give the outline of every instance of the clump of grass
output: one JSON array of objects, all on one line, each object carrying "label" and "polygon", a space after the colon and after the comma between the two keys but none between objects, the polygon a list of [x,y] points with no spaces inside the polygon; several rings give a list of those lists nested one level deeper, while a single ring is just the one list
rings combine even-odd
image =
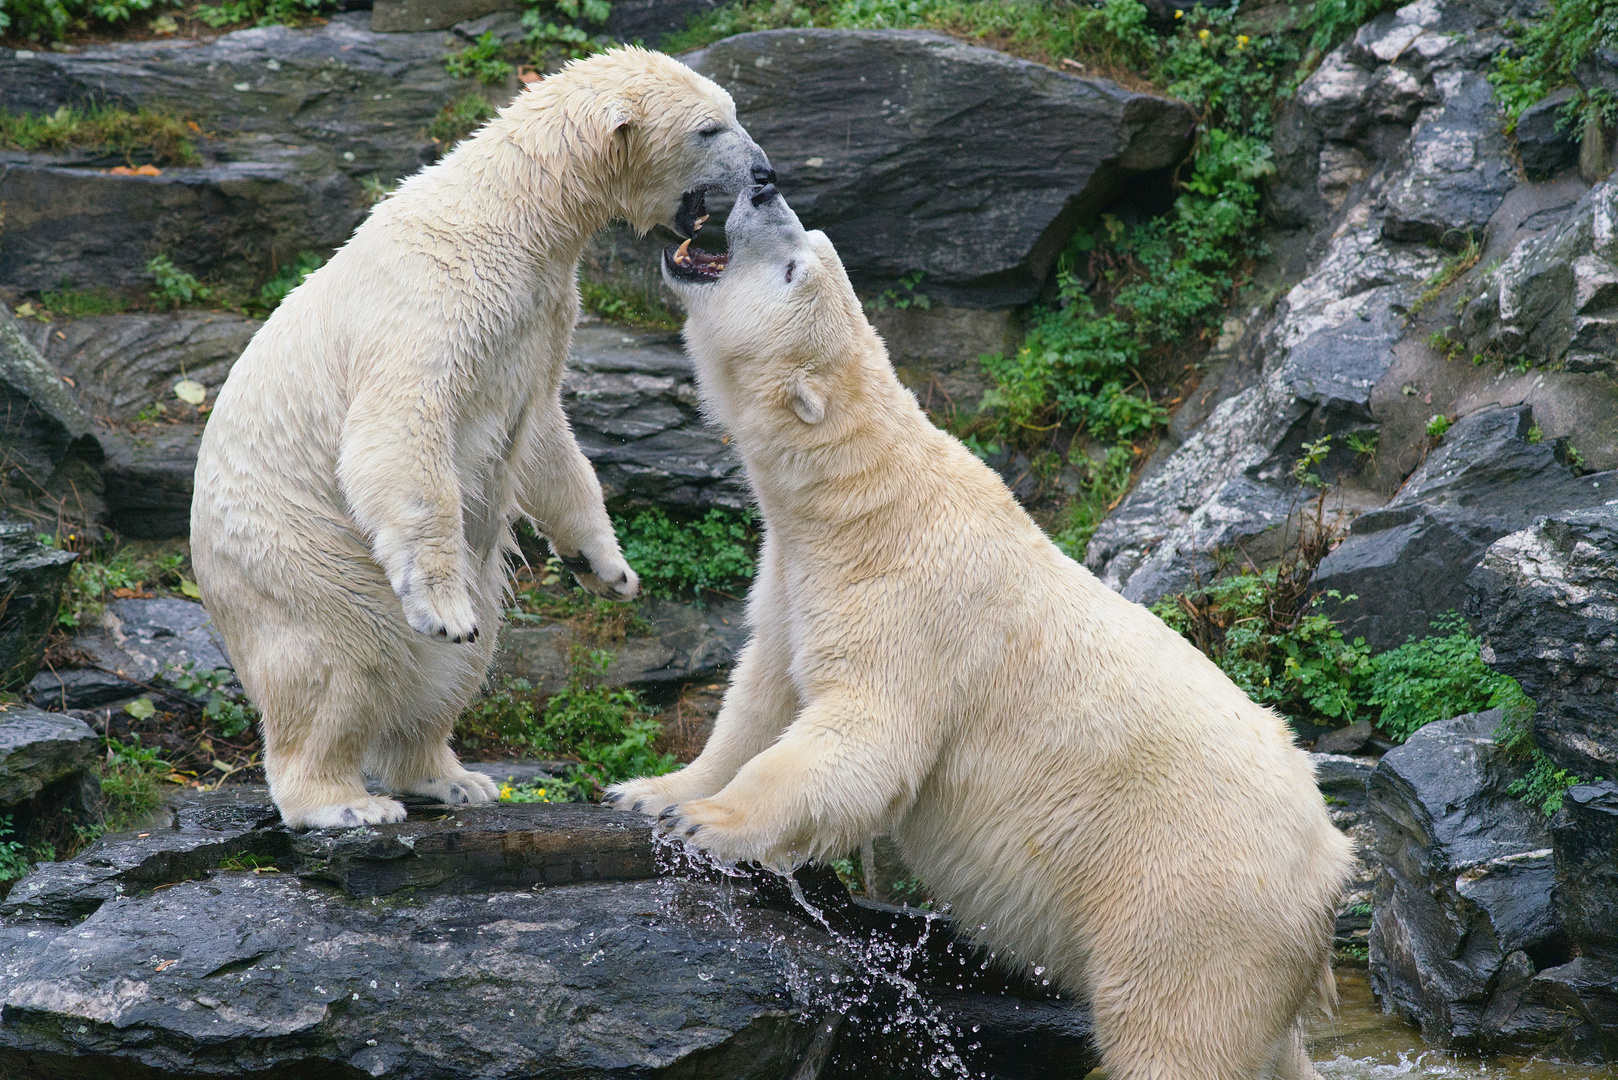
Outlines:
[{"label": "clump of grass", "polygon": [[[115,598],[120,593],[137,594],[151,587],[192,595],[197,587],[189,580],[190,570],[188,557],[180,551],[154,549],[143,546],[121,548],[109,552],[87,551],[72,565],[56,621],[62,628],[71,629],[93,625],[99,620],[106,602]],[[55,546],[55,540],[41,538]]]},{"label": "clump of grass", "polygon": [[59,289],[42,293],[41,298],[45,307],[53,316],[70,319],[107,314],[116,314],[127,310],[129,303],[127,298],[104,288],[81,290],[70,289],[65,286]]},{"label": "clump of grass", "polygon": [[215,28],[249,22],[257,26],[282,25],[297,26],[323,13],[339,7],[337,0],[226,0],[218,5],[200,5],[192,12],[196,18]]},{"label": "clump of grass", "polygon": [[466,92],[444,106],[428,127],[428,136],[446,151],[471,134],[486,121],[495,115],[496,110],[481,94]]},{"label": "clump of grass", "polygon": [[1511,127],[1523,111],[1554,91],[1566,87],[1574,89],[1572,98],[1559,112],[1558,127],[1575,131],[1589,119],[1609,126],[1618,120],[1618,100],[1607,89],[1582,87],[1574,76],[1578,67],[1599,49],[1618,45],[1618,3],[1613,0],[1547,0],[1539,19],[1527,24],[1508,23],[1505,27],[1515,40],[1497,55],[1487,76]]},{"label": "clump of grass", "polygon": [[579,284],[583,306],[608,321],[650,329],[678,330],[682,323],[681,319],[664,304],[649,299],[638,289],[616,282],[601,283],[581,278]]},{"label": "clump of grass", "polygon": [[1073,464],[1080,472],[1080,488],[1064,508],[1065,524],[1053,533],[1052,539],[1069,557],[1082,562],[1093,534],[1129,488],[1136,455],[1130,446],[1113,446],[1106,449],[1104,459],[1098,462],[1081,453]]},{"label": "clump of grass", "polygon": [[159,165],[197,165],[201,160],[193,138],[201,132],[200,126],[176,116],[146,108],[133,113],[119,108],[96,106],[81,110],[65,105],[46,115],[33,115],[0,109],[0,148],[29,152],[83,150],[124,157],[132,165],[137,158]]},{"label": "clump of grass", "polygon": [[1423,282],[1423,290],[1410,308],[1411,318],[1417,316],[1445,290],[1478,262],[1483,252],[1482,246],[1472,232],[1468,231],[1465,235],[1464,246],[1446,259],[1437,271]]},{"label": "clump of grass", "polygon": [[164,804],[173,784],[174,768],[161,757],[157,749],[141,746],[138,741],[122,742],[116,739],[107,739],[101,774],[101,786],[103,798],[103,825],[106,832],[125,831],[143,823]]}]

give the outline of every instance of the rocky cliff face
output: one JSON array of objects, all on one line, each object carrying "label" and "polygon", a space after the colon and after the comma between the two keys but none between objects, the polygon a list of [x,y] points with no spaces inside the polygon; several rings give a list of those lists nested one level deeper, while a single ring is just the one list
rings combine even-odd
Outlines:
[{"label": "rocky cliff face", "polygon": [[[1275,142],[1279,174],[1268,195],[1280,263],[1298,266],[1295,283],[1274,305],[1240,313],[1204,381],[1139,483],[1095,535],[1086,561],[1106,582],[1133,598],[1151,601],[1211,572],[1217,551],[1252,541],[1286,522],[1303,500],[1290,470],[1304,442],[1333,437],[1324,475],[1338,486],[1331,508],[1346,520],[1368,510],[1342,548],[1321,569],[1318,585],[1359,595],[1340,615],[1375,647],[1394,645],[1464,599],[1463,582],[1489,542],[1545,513],[1605,501],[1608,477],[1579,475],[1618,465],[1618,393],[1594,363],[1565,361],[1576,335],[1596,335],[1605,248],[1595,248],[1612,195],[1565,170],[1548,180],[1524,180],[1483,76],[1484,63],[1505,43],[1497,28],[1514,10],[1489,0],[1424,0],[1373,19],[1320,64],[1283,115]],[[1542,277],[1561,256],[1582,260],[1583,285]],[[1345,444],[1349,435],[1375,439],[1375,456],[1358,460]],[[1440,440],[1426,434],[1434,415],[1461,422]],[[1469,345],[1430,345],[1429,336],[1459,323],[1448,338]],[[1517,350],[1532,332],[1549,343],[1538,352]],[[1483,434],[1502,422],[1518,430],[1501,436]]]}]

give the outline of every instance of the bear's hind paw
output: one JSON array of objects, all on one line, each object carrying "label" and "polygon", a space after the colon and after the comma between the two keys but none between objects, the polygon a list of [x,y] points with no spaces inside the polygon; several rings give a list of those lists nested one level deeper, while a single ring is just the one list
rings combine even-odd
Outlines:
[{"label": "bear's hind paw", "polygon": [[372,795],[300,810],[281,807],[283,820],[290,829],[303,829],[350,828],[359,826],[403,821],[407,815],[404,806],[396,800]]},{"label": "bear's hind paw", "polygon": [[444,805],[478,805],[496,801],[499,797],[499,787],[493,780],[480,772],[465,770],[455,776],[420,780],[403,788],[404,793],[434,799]]}]

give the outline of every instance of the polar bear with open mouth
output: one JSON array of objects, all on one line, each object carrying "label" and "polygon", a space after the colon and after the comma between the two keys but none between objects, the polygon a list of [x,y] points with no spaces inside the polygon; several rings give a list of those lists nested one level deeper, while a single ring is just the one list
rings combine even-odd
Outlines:
[{"label": "polar bear with open mouth", "polygon": [[669,249],[663,271],[691,312],[684,333],[707,409],[732,435],[763,514],[766,534],[747,614],[752,631],[703,754],[678,773],[616,785],[610,797],[723,860],[757,860],[777,867],[844,855],[875,834],[893,832],[907,861],[985,945],[1045,968],[1065,989],[1089,1001],[1110,1080],[1243,1080],[1314,1077],[1301,1037],[1300,1010],[1334,998],[1329,958],[1334,912],[1350,859],[1349,841],[1332,825],[1309,763],[1278,716],[1248,699],[1214,664],[1147,610],[1111,592],[1050,542],[989,468],[931,423],[895,375],[828,238],[805,230],[771,184],[740,197],[727,225],[728,256]]},{"label": "polar bear with open mouth", "polygon": [[625,47],[571,65],[525,90],[481,130],[376,207],[351,240],[285,300],[239,358],[212,412],[199,453],[192,513],[192,553],[202,594],[247,693],[260,710],[270,793],[289,827],[333,827],[402,820],[400,802],[366,793],[367,771],[391,791],[456,803],[486,803],[498,793],[488,777],[465,770],[447,744],[454,722],[483,679],[494,649],[515,519],[526,515],[586,588],[614,599],[632,598],[639,582],[619,550],[595,474],[576,444],[560,404],[561,375],[579,305],[575,268],[587,237],[616,217],[643,231],[663,222],[690,236],[706,217],[705,194],[770,180],[770,162],[739,124],[726,91],[668,56]]}]

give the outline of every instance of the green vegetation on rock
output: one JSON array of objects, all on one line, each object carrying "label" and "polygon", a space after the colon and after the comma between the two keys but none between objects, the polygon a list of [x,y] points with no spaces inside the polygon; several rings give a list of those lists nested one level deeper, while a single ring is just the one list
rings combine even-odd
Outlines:
[{"label": "green vegetation on rock", "polygon": [[651,595],[669,597],[745,589],[745,582],[753,577],[758,531],[754,510],[734,511],[715,507],[701,517],[687,522],[671,518],[657,507],[614,522],[625,558],[641,577],[643,590]]},{"label": "green vegetation on rock", "polygon": [[1496,57],[1488,77],[1511,125],[1528,108],[1552,92],[1565,87],[1574,89],[1573,96],[1560,112],[1559,124],[1572,130],[1593,119],[1609,126],[1618,121],[1618,99],[1604,89],[1588,89],[1578,85],[1573,74],[1579,65],[1599,49],[1618,45],[1618,3],[1611,0],[1546,0],[1540,19],[1527,24],[1508,24],[1507,29],[1514,39],[1512,45]]},{"label": "green vegetation on rock", "polygon": [[193,12],[194,16],[212,27],[222,27],[247,22],[260,26],[280,24],[295,26],[310,18],[339,7],[337,0],[225,0],[217,5],[200,5]]},{"label": "green vegetation on rock", "polygon": [[[63,105],[50,114],[13,113],[0,107],[0,149],[64,152],[74,150],[121,156],[131,165],[138,159],[161,166],[199,164],[200,158],[194,140],[201,128],[174,115],[146,108],[133,112],[118,108],[98,106],[81,109]],[[4,17],[4,0],[0,0],[0,17]]]},{"label": "green vegetation on rock", "polygon": [[173,768],[155,748],[142,746],[139,742],[108,739],[101,775],[101,787],[103,798],[103,832],[122,832],[144,822],[163,805],[172,783]]},{"label": "green vegetation on rock", "polygon": [[468,92],[447,103],[428,127],[428,135],[447,150],[469,135],[495,114],[495,109],[480,93]]}]

